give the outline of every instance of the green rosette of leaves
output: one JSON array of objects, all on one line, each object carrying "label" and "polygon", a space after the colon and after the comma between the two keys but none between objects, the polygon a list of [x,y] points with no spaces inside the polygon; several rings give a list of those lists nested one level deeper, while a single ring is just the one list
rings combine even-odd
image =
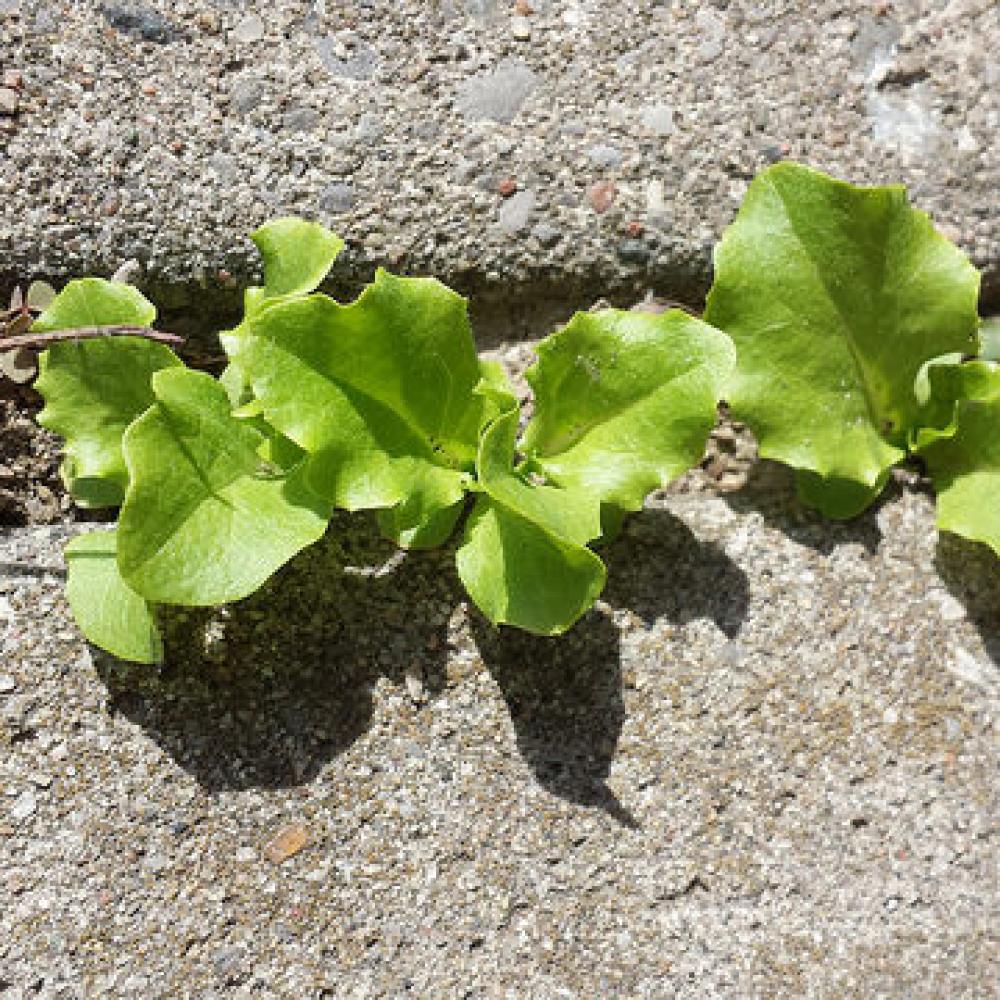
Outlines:
[{"label": "green rosette of leaves", "polygon": [[924,363],[942,354],[976,354],[978,274],[963,254],[934,229],[927,216],[911,207],[901,186],[859,188],[798,165],[786,163],[767,169],[752,182],[737,217],[715,250],[715,278],[703,318],[731,335],[737,350],[737,366],[725,394],[735,417],[748,423],[757,437],[761,455],[795,467],[802,499],[833,518],[848,518],[860,512],[878,495],[920,421],[920,405],[912,388]]},{"label": "green rosette of leaves", "polygon": [[580,316],[540,346],[540,360],[530,376],[536,391],[536,415],[518,446],[518,405],[500,369],[477,360],[464,300],[434,280],[394,277],[381,271],[356,301],[343,306],[318,293],[274,302],[248,315],[234,337],[251,399],[240,412],[252,413],[305,453],[304,474],[308,487],[334,505],[351,510],[378,509],[384,533],[407,547],[440,545],[453,533],[471,492],[476,497],[457,555],[459,574],[474,601],[493,623],[508,623],[543,635],[563,632],[592,605],[604,584],[606,570],[587,545],[603,534],[602,521],[641,507],[644,496],[700,459],[723,382],[733,365],[733,346],[725,335],[678,311],[661,317],[614,312]]}]

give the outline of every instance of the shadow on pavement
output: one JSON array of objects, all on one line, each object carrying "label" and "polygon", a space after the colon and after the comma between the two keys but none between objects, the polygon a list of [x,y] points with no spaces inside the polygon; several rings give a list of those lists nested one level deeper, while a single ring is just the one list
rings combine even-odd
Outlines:
[{"label": "shadow on pavement", "polygon": [[891,479],[879,497],[861,514],[848,520],[831,520],[804,504],[797,495],[794,469],[776,462],[759,459],[750,469],[746,484],[739,490],[723,494],[724,499],[734,512],[745,514],[750,511],[757,511],[768,524],[800,543],[826,556],[842,544],[861,544],[870,555],[876,553],[882,537],[878,524],[878,512],[883,505],[899,495],[901,487]]},{"label": "shadow on pavement", "polygon": [[1000,561],[987,545],[969,540],[948,532],[941,531],[933,563],[949,591],[965,608],[969,618],[978,630],[988,653],[994,663],[1000,665]]},{"label": "shadow on pavement", "polygon": [[[137,723],[208,791],[305,784],[368,729],[373,711],[372,688],[382,676],[403,685],[405,670],[418,670],[428,698],[443,690],[448,611],[457,599],[450,552],[421,553],[417,558],[400,559],[394,547],[379,538],[372,519],[338,517],[336,532],[283,568],[260,592],[217,613],[208,609],[161,609],[167,661],[160,670],[121,663],[94,650],[95,665],[109,691],[109,707]],[[423,610],[419,616],[412,612],[418,601]],[[342,572],[343,565],[361,568]]]},{"label": "shadow on pavement", "polygon": [[[449,616],[464,595],[455,573],[452,548],[403,556],[379,538],[373,519],[338,516],[333,533],[285,567],[257,595],[223,609],[160,609],[168,662],[160,669],[125,664],[94,650],[95,666],[108,690],[108,707],[140,726],[209,792],[257,787],[274,788],[304,784],[368,730],[373,712],[372,688],[383,677],[400,686],[415,670],[428,700],[445,689]],[[601,808],[624,825],[635,827],[635,820],[606,785],[624,721],[619,630],[606,608],[595,608],[564,636],[544,639],[508,628],[494,629],[472,608],[469,627],[485,664],[502,691],[516,731],[519,750],[541,784],[552,793],[579,804]],[[738,632],[748,604],[746,578],[715,544],[699,541],[681,521],[665,511],[650,510],[630,520],[621,539],[602,553],[610,570],[605,602],[632,610],[647,622],[663,616],[679,625],[696,618],[710,618],[730,638]]]}]

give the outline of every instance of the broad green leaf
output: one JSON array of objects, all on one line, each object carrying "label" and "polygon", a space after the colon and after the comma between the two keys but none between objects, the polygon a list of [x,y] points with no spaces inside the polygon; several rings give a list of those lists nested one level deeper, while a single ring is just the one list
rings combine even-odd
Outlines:
[{"label": "broad green leaf", "polygon": [[159,663],[163,658],[162,643],[150,605],[125,584],[119,572],[116,556],[116,532],[93,532],[77,536],[66,546],[65,553],[68,568],[67,597],[73,614],[84,636],[92,643],[123,659],[144,663]]},{"label": "broad green leaf", "polygon": [[785,163],[769,168],[752,182],[736,219],[716,249],[714,282],[703,318],[728,333],[736,344],[737,366],[726,393],[734,416],[748,423],[758,439],[761,455],[793,465],[811,485],[802,491],[833,517],[853,516],[874,498],[890,467],[902,457],[909,433],[919,422],[919,406],[912,388],[925,361],[949,352],[974,353],[977,345],[978,274],[962,253],[935,230],[925,214],[909,207],[903,187],[857,188],[798,165]]},{"label": "broad green leaf", "polygon": [[539,360],[526,374],[535,394],[535,414],[525,430],[522,448],[546,477],[563,486],[594,492],[603,503],[624,510],[640,510],[646,495],[694,465],[703,456],[707,435],[715,423],[717,402],[736,359],[728,336],[677,309],[658,315],[607,310],[596,313],[578,313],[564,329],[543,340],[538,349]]},{"label": "broad green leaf", "polygon": [[991,373],[991,391],[976,399],[959,399],[955,405],[954,426],[951,436],[939,436],[922,444],[918,452],[924,459],[937,493],[937,521],[939,528],[988,545],[1000,555],[1000,433],[1000,370]]},{"label": "broad green leaf", "polygon": [[[39,357],[39,375],[35,385],[47,403],[37,418],[41,425],[66,438],[65,455],[61,469],[63,481],[79,505],[93,508],[120,505],[128,479],[121,452],[121,437],[127,425],[153,402],[151,377],[157,370],[182,364],[167,346],[140,338],[115,337],[54,344]],[[41,331],[85,326],[122,325],[148,326],[155,320],[155,309],[133,287],[96,279],[70,282],[32,326]]]},{"label": "broad green leaf", "polygon": [[374,283],[353,303],[344,307],[319,294],[270,307],[247,322],[239,360],[269,423],[309,453],[308,482],[317,493],[348,509],[400,507],[383,525],[401,542],[420,543],[441,513],[460,502],[469,483],[484,400],[474,392],[482,376],[469,329],[465,300],[432,279],[397,278],[379,270]]},{"label": "broad green leaf", "polygon": [[34,322],[31,331],[42,332],[90,326],[119,325],[151,326],[155,320],[157,310],[137,289],[129,285],[98,278],[87,278],[70,281]]},{"label": "broad green leaf", "polygon": [[258,431],[231,416],[225,391],[211,376],[183,369],[159,371],[152,380],[156,403],[127,429],[123,449],[131,478],[119,519],[118,559],[123,578],[136,592],[157,603],[211,605],[240,599],[252,592],[301,549],[316,541],[325,531],[330,508],[305,487],[300,469],[283,476],[262,471],[258,451],[262,438]]},{"label": "broad green leaf", "polygon": [[479,460],[480,495],[466,526],[463,542],[455,556],[459,575],[472,599],[493,624],[506,623],[538,634],[549,635],[564,632],[591,606],[602,590],[606,577],[605,566],[585,543],[601,534],[600,507],[597,499],[573,490],[530,484],[512,468],[518,414],[514,408],[491,424],[482,435]]}]

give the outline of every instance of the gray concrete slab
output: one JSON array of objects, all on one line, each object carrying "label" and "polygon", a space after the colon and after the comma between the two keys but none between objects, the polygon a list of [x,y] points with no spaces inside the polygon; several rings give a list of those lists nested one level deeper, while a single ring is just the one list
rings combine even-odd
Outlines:
[{"label": "gray concrete slab", "polygon": [[137,279],[179,323],[206,329],[232,313],[255,256],[245,234],[270,217],[293,212],[322,220],[349,240],[332,284],[349,291],[381,264],[403,272],[433,274],[472,294],[484,337],[532,332],[601,295],[624,300],[650,286],[668,297],[696,302],[710,279],[710,250],[756,171],[779,157],[791,157],[858,183],[900,182],[984,271],[984,309],[1000,309],[1000,162],[994,141],[1000,124],[1000,72],[993,48],[1000,37],[1000,7],[992,0],[940,0],[684,3],[589,0],[343,0],[289,0],[257,5],[229,0],[160,0],[114,3],[0,0],[0,197],[0,285],[39,275],[54,278],[111,273],[126,260],[138,261]]},{"label": "gray concrete slab", "polygon": [[258,596],[227,609],[168,616],[166,671],[119,664],[82,644],[62,598],[61,544],[82,525],[0,532],[0,986],[6,997],[503,998],[881,998],[981,1000],[994,994],[998,973],[996,724],[999,692],[998,561],[978,547],[936,537],[929,497],[897,485],[880,507],[851,524],[830,525],[790,504],[789,479],[765,464],[742,493],[656,496],[607,554],[610,582],[599,605],[560,640],[489,629],[464,600],[448,550],[396,560],[364,520],[341,518],[327,543],[303,555]]}]

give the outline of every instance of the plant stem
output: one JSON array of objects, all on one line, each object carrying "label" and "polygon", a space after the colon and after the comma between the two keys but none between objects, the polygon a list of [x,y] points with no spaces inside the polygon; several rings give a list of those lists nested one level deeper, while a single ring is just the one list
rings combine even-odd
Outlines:
[{"label": "plant stem", "polygon": [[0,337],[0,352],[22,349],[42,350],[54,343],[68,341],[76,341],[111,336],[135,336],[166,344],[176,345],[184,343],[184,338],[174,334],[158,331],[150,328],[124,325],[83,327],[7,337]]}]

